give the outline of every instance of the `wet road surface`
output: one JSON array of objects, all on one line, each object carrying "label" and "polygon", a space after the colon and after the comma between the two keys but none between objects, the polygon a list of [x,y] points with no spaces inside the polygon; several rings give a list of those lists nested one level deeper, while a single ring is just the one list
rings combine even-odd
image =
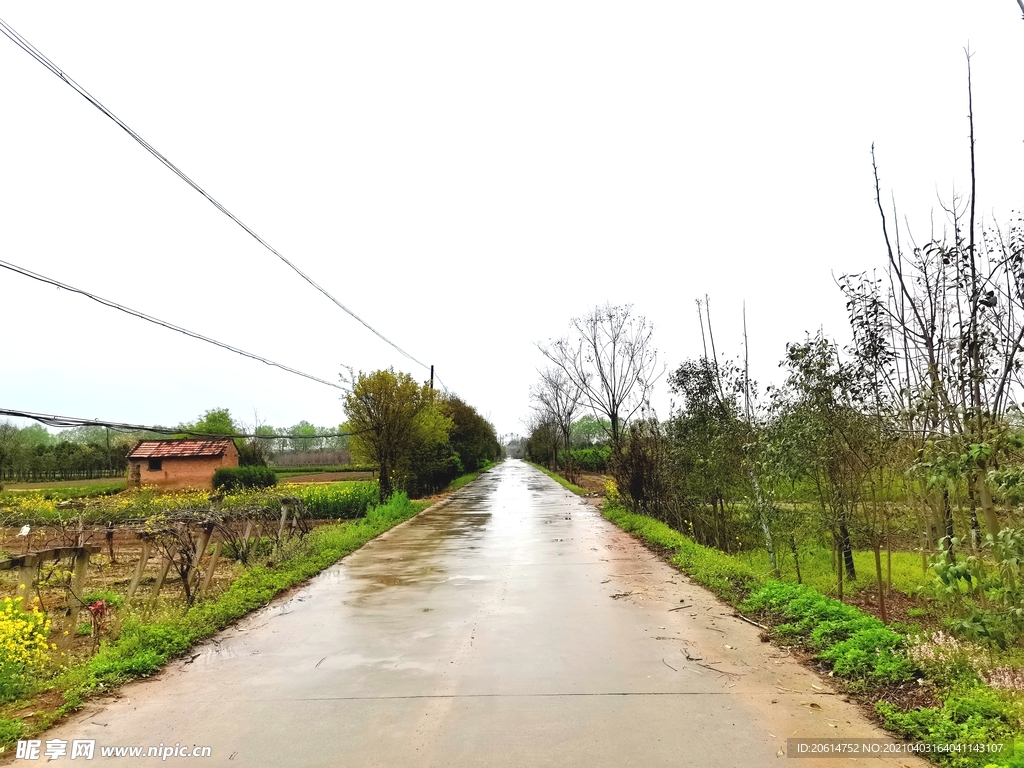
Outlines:
[{"label": "wet road surface", "polygon": [[[213,747],[203,766],[602,766],[606,765],[755,766],[784,763],[786,737],[883,737],[860,712],[780,650],[758,640],[759,630],[730,616],[730,610],[606,521],[590,506],[523,462],[507,461],[445,501],[366,545],[290,596],[247,618],[152,679],[124,687],[118,697],[95,702],[42,739],[96,739],[98,745],[194,744]],[[794,765],[856,765],[861,761],[804,759]],[[864,765],[924,765],[909,758]]]}]

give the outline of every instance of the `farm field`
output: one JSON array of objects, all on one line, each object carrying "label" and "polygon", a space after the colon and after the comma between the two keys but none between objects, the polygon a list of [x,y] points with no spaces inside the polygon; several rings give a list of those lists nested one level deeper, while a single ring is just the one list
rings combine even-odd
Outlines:
[{"label": "farm field", "polygon": [[8,482],[0,483],[0,487],[5,491],[28,490],[42,490],[60,488],[70,488],[104,486],[118,486],[123,490],[126,486],[126,481],[109,478],[96,478],[92,479],[79,479],[63,481],[17,482]]}]

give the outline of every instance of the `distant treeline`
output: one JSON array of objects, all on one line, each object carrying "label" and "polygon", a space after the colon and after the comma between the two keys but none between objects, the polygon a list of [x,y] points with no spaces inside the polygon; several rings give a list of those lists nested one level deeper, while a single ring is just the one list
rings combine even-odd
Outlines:
[{"label": "distant treeline", "polygon": [[[87,479],[124,476],[127,465],[127,455],[141,439],[167,439],[168,435],[144,432],[125,433],[101,427],[86,426],[54,433],[39,425],[20,427],[9,421],[0,422],[0,482],[32,482]],[[210,409],[194,422],[178,425],[184,431],[179,437],[200,434],[256,433],[262,437],[236,441],[242,464],[289,466],[320,465],[340,465],[350,463],[349,438],[335,436],[347,430],[341,426],[322,427],[303,421],[285,429],[260,424],[254,427],[237,422],[227,409]]]},{"label": "distant treeline", "polygon": [[116,477],[124,475],[127,455],[139,438],[98,427],[79,427],[56,435],[39,425],[19,427],[9,422],[0,422],[0,482],[89,479],[104,477]]}]

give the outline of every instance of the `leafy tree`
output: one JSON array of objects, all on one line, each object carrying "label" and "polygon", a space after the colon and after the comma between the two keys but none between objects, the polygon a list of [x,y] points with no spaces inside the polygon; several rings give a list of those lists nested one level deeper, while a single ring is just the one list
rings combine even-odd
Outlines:
[{"label": "leafy tree", "polygon": [[342,398],[348,423],[354,432],[350,443],[355,459],[374,463],[379,467],[380,500],[383,504],[393,493],[395,486],[395,475],[408,467],[414,449],[427,426],[436,426],[436,419],[418,418],[431,402],[431,395],[428,388],[419,384],[408,374],[395,372],[393,368],[351,376],[350,391]]},{"label": "leafy tree", "polygon": [[824,526],[833,535],[841,560],[837,570],[839,599],[843,594],[843,569],[849,581],[857,578],[852,552],[851,526],[872,464],[866,457],[870,428],[855,402],[860,391],[854,368],[842,362],[834,345],[819,332],[802,343],[789,343],[784,364],[789,371],[784,389],[773,390],[775,415],[784,421],[789,442],[788,451],[793,476],[811,482],[816,490]]},{"label": "leafy tree", "polygon": [[291,451],[300,452],[309,452],[322,449],[322,440],[319,436],[317,427],[307,421],[303,420],[288,429],[288,446]]},{"label": "leafy tree", "polygon": [[599,445],[606,442],[610,433],[610,422],[606,419],[597,417],[591,414],[585,414],[574,421],[571,428],[571,444],[573,448],[584,448]]},{"label": "leafy tree", "polygon": [[443,403],[439,403],[428,394],[424,406],[414,418],[410,449],[407,461],[403,462],[398,466],[401,483],[408,492],[414,496],[425,495],[442,489],[453,479],[464,473],[463,464],[450,439],[454,421],[447,413]]},{"label": "leafy tree", "polygon": [[474,472],[489,462],[496,461],[500,456],[500,449],[495,428],[471,406],[454,394],[445,397],[441,400],[440,407],[442,411],[451,421],[450,442],[453,449],[458,455],[465,472]]},{"label": "leafy tree", "polygon": [[212,435],[230,435],[238,432],[237,426],[230,414],[229,409],[223,408],[208,409],[195,423],[182,425],[181,428],[189,433],[197,435],[207,434]]},{"label": "leafy tree", "polygon": [[683,362],[669,377],[670,390],[682,399],[681,407],[668,422],[667,430],[674,449],[673,456],[681,494],[690,501],[695,517],[690,531],[698,540],[727,550],[735,537],[730,531],[730,516],[726,505],[744,496],[748,490],[744,466],[744,448],[748,426],[743,422],[738,400],[743,385],[736,366],[727,366],[726,370],[714,360],[706,357]]}]

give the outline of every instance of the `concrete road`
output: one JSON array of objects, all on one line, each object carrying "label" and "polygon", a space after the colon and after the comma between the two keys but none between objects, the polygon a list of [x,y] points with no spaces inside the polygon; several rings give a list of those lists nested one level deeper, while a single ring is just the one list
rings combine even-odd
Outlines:
[{"label": "concrete road", "polygon": [[[256,614],[196,650],[196,657],[173,663],[156,678],[124,687],[119,697],[96,702],[42,739],[96,739],[98,747],[114,745],[202,745],[213,749],[202,765],[247,766],[672,766],[857,765],[851,760],[790,760],[784,757],[787,737],[883,737],[859,711],[780,650],[758,640],[759,630],[731,616],[730,610],[602,518],[596,510],[523,462],[507,461],[446,501],[373,541],[285,599]],[[864,765],[924,765],[910,757]],[[155,759],[110,758],[128,764],[149,764]]]}]

